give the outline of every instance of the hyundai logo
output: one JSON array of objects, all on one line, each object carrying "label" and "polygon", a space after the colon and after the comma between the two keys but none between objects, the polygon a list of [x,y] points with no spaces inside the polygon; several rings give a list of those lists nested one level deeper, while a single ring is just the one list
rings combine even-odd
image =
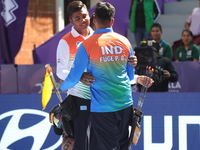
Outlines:
[{"label": "hyundai logo", "polygon": [[16,109],[18,110],[13,110],[0,115],[0,122],[1,126],[0,131],[0,150],[17,149],[16,147],[17,143],[19,148],[25,150],[25,149],[30,150],[54,150],[58,148],[61,145],[62,141],[62,137],[56,136],[59,138],[54,138],[49,141],[48,141],[50,134],[51,136],[50,132],[55,135],[51,129],[51,125],[52,126],[49,122],[49,114],[43,111],[32,109]]}]

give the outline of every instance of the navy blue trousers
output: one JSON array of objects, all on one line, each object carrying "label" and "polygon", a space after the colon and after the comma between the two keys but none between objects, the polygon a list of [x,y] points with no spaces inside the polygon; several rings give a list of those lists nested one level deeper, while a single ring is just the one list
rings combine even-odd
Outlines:
[{"label": "navy blue trousers", "polygon": [[91,100],[84,99],[74,96],[70,95],[66,98],[70,98],[73,99],[75,105],[78,110],[78,115],[74,118],[72,120],[73,127],[74,133],[74,145],[73,150],[86,150],[87,148],[87,130],[89,122],[90,116],[90,106]]},{"label": "navy blue trousers", "polygon": [[128,140],[129,132],[129,127],[133,113],[133,108],[132,106],[125,109],[119,111],[113,112],[100,113],[96,112],[91,112],[90,116],[91,122],[91,132],[93,136],[91,136],[90,143],[90,150],[128,150],[128,144],[129,138]]}]

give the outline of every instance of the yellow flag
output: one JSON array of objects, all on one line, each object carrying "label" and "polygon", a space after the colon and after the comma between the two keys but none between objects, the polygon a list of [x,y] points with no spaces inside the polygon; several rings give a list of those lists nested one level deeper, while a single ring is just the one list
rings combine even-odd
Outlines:
[{"label": "yellow flag", "polygon": [[51,67],[47,67],[46,69],[46,73],[44,79],[44,83],[42,91],[42,109],[43,111],[46,107],[52,95],[52,91],[54,87],[54,86],[51,79],[50,75]]}]

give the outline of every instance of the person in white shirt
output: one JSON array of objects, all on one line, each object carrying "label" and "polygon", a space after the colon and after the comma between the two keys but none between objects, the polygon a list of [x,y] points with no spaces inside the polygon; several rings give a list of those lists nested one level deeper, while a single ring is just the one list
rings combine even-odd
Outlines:
[{"label": "person in white shirt", "polygon": [[195,44],[199,46],[200,46],[200,0],[198,0],[199,6],[193,9],[192,13],[190,15],[187,19],[185,23],[185,28],[191,30],[193,34],[194,45]]},{"label": "person in white shirt", "polygon": [[[58,44],[57,49],[56,60],[57,58],[56,69],[56,74],[60,80],[60,83],[62,83],[68,75],[73,64],[78,47],[81,43],[93,34],[93,30],[92,29],[89,25],[90,23],[90,19],[88,11],[85,4],[84,4],[80,1],[73,1],[68,5],[67,9],[67,13],[69,17],[70,23],[73,25],[71,31],[69,32],[61,38]],[[85,140],[87,136],[86,132],[88,127],[90,110],[90,91],[89,87],[80,82],[79,82],[72,88],[67,91],[67,97],[64,101],[72,100],[74,103],[78,113],[76,117],[71,120],[73,129],[73,135],[74,143],[73,150],[85,150],[86,144]],[[63,144],[65,140],[63,138]]]}]

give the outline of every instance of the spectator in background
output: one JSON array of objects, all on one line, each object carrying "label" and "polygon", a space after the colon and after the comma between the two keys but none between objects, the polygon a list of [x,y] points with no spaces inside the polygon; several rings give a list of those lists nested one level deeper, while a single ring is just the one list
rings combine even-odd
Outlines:
[{"label": "spectator in background", "polygon": [[153,23],[157,21],[160,15],[160,10],[158,4],[156,0],[132,0],[131,4],[129,18],[130,16],[130,31],[134,33],[134,35],[137,47],[138,46],[140,46],[140,42],[144,40],[147,40],[150,36],[150,30]]},{"label": "spectator in background", "polygon": [[199,47],[195,44],[193,42],[193,35],[191,31],[187,29],[184,29],[182,32],[182,40],[183,44],[178,49],[177,47],[176,54],[176,62],[183,61],[198,61],[199,59],[199,55],[200,51]]},{"label": "spectator in background", "polygon": [[199,7],[194,8],[191,14],[187,19],[185,23],[185,28],[192,31],[193,35],[194,44],[198,45],[200,48],[200,0],[198,0],[199,2]]},{"label": "spectator in background", "polygon": [[161,36],[163,32],[162,29],[161,25],[158,23],[154,23],[151,27],[151,31],[150,33],[152,38],[158,43],[159,43],[160,47],[159,52],[158,50],[158,55],[164,57],[165,57],[171,60],[173,55],[172,49],[171,45],[163,40],[162,40]]},{"label": "spectator in background", "polygon": [[[187,19],[185,23],[185,28],[192,31],[193,35],[194,44],[198,45],[200,48],[200,0],[198,0],[199,2],[199,7],[194,8],[192,12],[188,18]],[[174,41],[172,46],[173,52],[173,56],[172,61],[175,61],[176,57],[176,52],[177,48],[181,46],[183,43],[182,44],[182,39],[176,41]]]}]

